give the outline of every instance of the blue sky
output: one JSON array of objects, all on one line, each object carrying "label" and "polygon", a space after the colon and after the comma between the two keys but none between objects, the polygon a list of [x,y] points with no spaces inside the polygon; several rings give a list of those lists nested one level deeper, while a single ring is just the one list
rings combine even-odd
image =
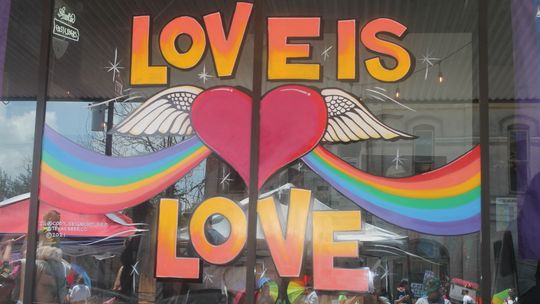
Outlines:
[{"label": "blue sky", "polygon": [[[5,104],[0,104],[0,167],[10,175],[15,176],[21,172],[26,164],[31,160],[33,146],[35,115],[35,107],[36,103],[32,101],[18,101]],[[84,102],[71,103],[63,102],[51,102],[47,104],[47,124],[67,137],[76,142],[80,142],[87,138],[90,132],[91,111],[87,108],[88,104]]]}]

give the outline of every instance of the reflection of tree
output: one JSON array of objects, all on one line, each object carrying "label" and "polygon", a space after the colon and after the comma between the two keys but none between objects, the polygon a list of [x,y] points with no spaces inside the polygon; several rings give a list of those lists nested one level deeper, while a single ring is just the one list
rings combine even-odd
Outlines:
[{"label": "reflection of tree", "polygon": [[[137,223],[145,223],[150,232],[142,234],[135,240],[130,240],[130,246],[126,246],[122,256],[130,259],[123,259],[123,269],[122,276],[125,286],[130,286],[123,291],[125,295],[137,297],[141,302],[154,302],[161,297],[160,292],[163,288],[156,281],[154,277],[156,236],[157,225],[158,203],[161,198],[173,198],[179,200],[183,213],[192,211],[204,198],[205,180],[205,162],[203,162],[170,187],[150,200],[124,211],[128,215]],[[173,146],[187,138],[183,136],[129,136],[113,135],[112,156],[130,156],[153,153]],[[105,151],[106,132],[91,132],[88,143],[82,145],[97,151]],[[138,103],[116,103],[114,117],[115,122],[120,122],[137,108]],[[187,221],[180,214],[180,225],[186,225]],[[136,264],[138,268],[137,272],[133,271]]]},{"label": "reflection of tree", "polygon": [[[162,197],[178,199],[181,205],[182,211],[189,211],[204,198],[205,178],[204,167],[205,163],[203,163],[188,173],[180,180],[168,188],[162,193],[150,201],[156,204]],[[184,136],[123,136],[115,134],[113,138],[112,153],[115,156],[130,156],[153,153],[175,145],[188,138]],[[115,103],[115,122],[120,122],[136,109],[141,104],[137,103]],[[105,151],[105,132],[92,132],[89,143],[84,144],[96,151]]]},{"label": "reflection of tree", "polygon": [[24,167],[23,172],[16,176],[11,176],[6,172],[0,168],[0,201],[25,193],[30,192],[31,172],[31,161],[27,161]]}]

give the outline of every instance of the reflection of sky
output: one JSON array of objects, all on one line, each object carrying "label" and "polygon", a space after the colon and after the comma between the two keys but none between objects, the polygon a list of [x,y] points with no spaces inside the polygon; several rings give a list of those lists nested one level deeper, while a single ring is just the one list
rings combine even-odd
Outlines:
[{"label": "reflection of sky", "polygon": [[[77,143],[85,146],[91,138],[93,132],[91,130],[91,109],[88,108],[88,103],[84,102],[49,102],[47,105],[46,123],[64,136]],[[54,125],[51,123],[54,118]]]},{"label": "reflection of sky", "polygon": [[[49,102],[47,105],[47,124],[52,127],[58,132],[81,146],[99,153],[104,153],[103,146],[96,142],[104,138],[104,132],[91,130],[92,118],[92,111],[88,106],[88,102]],[[198,184],[204,179],[205,171],[205,161],[189,173],[181,180],[177,184],[177,189],[181,192],[187,191],[184,197],[192,203],[200,203],[194,199],[197,195],[197,189],[192,189],[194,185]],[[144,153],[150,153],[147,148],[138,146],[134,142],[130,142],[129,137],[122,140],[117,136],[113,136],[113,145],[120,150],[123,156],[134,155]],[[128,114],[137,107],[132,103],[127,109]],[[124,107],[116,103],[117,111],[124,112]],[[160,141],[162,137],[156,135],[152,140]],[[115,124],[122,120],[122,117],[115,117]]]},{"label": "reflection of sky", "polygon": [[[35,115],[35,102],[11,102],[7,105],[0,104],[0,169],[6,171],[10,176],[14,177],[23,172],[26,165],[31,163],[33,146]],[[87,102],[47,102],[46,123],[55,130],[72,141],[86,148],[103,154],[102,147],[95,144],[96,138],[102,139],[104,134],[100,131],[96,132],[91,130],[92,114]],[[197,196],[196,189],[191,188],[203,180],[205,175],[205,161],[177,183],[177,189],[187,191],[185,198],[192,203],[200,203],[193,200]],[[126,151],[127,155],[134,154],[134,146],[130,145]],[[116,142],[125,145],[126,141]],[[154,140],[160,140],[160,137],[155,137]]]},{"label": "reflection of sky", "polygon": [[[17,101],[19,102],[11,102],[6,105],[0,103],[0,168],[6,172],[11,176],[16,176],[24,171],[25,167],[31,160],[33,145],[33,139],[35,115],[35,102]],[[54,117],[50,120],[54,123]]]},{"label": "reflection of sky", "polygon": [[[23,172],[24,168],[32,159],[35,117],[35,102],[31,101],[13,101],[6,105],[0,103],[0,168],[5,171],[11,176],[15,176]],[[47,105],[47,124],[59,132],[63,135],[76,142],[84,145],[90,141],[91,135],[90,126],[91,118],[91,114],[85,102],[70,103],[62,102],[49,102]]]}]

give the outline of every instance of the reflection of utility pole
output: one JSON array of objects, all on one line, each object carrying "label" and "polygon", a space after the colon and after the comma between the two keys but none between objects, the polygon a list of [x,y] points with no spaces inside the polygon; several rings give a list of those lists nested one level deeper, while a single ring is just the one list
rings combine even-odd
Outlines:
[{"label": "reflection of utility pole", "polygon": [[[407,255],[407,277],[409,281],[409,285],[411,281],[411,273],[412,275],[411,267],[412,269],[411,264],[411,259],[410,255]],[[410,288],[410,285],[409,286]]]},{"label": "reflection of utility pole", "polygon": [[114,107],[114,101],[112,101],[108,103],[107,114],[107,123],[106,127],[105,150],[105,155],[110,156],[112,155],[112,134],[108,132],[113,129]]}]

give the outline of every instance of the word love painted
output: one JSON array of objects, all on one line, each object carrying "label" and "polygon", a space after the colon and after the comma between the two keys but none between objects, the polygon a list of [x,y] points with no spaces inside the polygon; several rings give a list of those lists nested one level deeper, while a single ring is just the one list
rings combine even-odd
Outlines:
[{"label": "word love painted", "polygon": [[[180,70],[189,70],[198,65],[209,46],[211,51],[217,77],[233,77],[252,12],[253,3],[238,2],[226,34],[223,18],[219,12],[213,13],[203,16],[203,24],[192,16],[180,16],[167,23],[161,30],[158,43],[161,54],[168,64]],[[375,79],[384,82],[396,82],[408,77],[414,64],[414,58],[404,47],[379,37],[384,34],[399,40],[405,37],[407,27],[397,21],[387,18],[379,18],[369,22],[359,31],[356,19],[338,20],[336,32],[337,58],[337,80],[354,80],[358,78],[358,58],[359,41],[373,56],[363,61],[367,72]],[[267,79],[272,80],[321,80],[321,65],[317,63],[298,62],[304,59],[310,59],[313,49],[310,43],[291,42],[292,38],[306,40],[323,38],[321,17],[270,17],[266,19],[267,34]],[[131,70],[130,77],[131,85],[168,85],[169,67],[150,64],[151,38],[151,15],[133,16]],[[191,44],[187,50],[178,49],[177,41],[182,34],[190,38]],[[392,68],[382,60],[381,54],[389,57],[395,62]]]},{"label": "word love painted", "polygon": [[[357,231],[361,229],[361,211],[312,211],[312,226],[313,282],[315,290],[345,290],[361,292],[369,291],[369,271],[365,269],[352,269],[338,268],[334,266],[334,257],[358,258],[358,242],[354,241],[335,242],[334,232]],[[193,247],[201,258],[211,264],[224,265],[236,259],[243,249],[247,239],[247,222],[244,212],[235,202],[223,197],[216,197],[207,200],[200,204],[194,212],[189,224],[189,234]],[[305,248],[311,197],[311,191],[300,189],[292,189],[286,228],[282,230],[276,209],[276,205],[272,197],[266,198],[259,201],[257,210],[261,227],[265,236],[272,258],[281,277],[300,277]],[[163,198],[160,203],[157,246],[156,277],[165,278],[199,279],[201,271],[200,258],[176,256],[179,205],[177,200]],[[215,214],[222,215],[230,223],[230,234],[226,241],[218,245],[211,244],[205,236],[205,222]]]}]

